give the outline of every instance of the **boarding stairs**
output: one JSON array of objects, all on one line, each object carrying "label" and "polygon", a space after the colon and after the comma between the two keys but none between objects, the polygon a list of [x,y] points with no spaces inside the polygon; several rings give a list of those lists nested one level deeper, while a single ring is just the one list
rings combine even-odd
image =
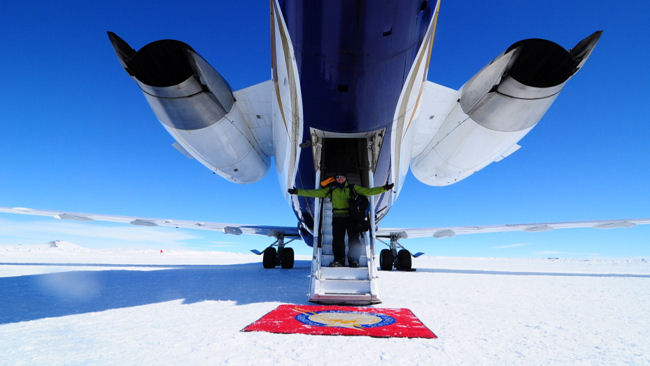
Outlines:
[{"label": "boarding stairs", "polygon": [[319,246],[315,240],[311,272],[310,293],[309,301],[324,304],[363,305],[375,304],[381,302],[378,295],[377,272],[370,234],[372,230],[361,234],[360,238],[361,244],[358,268],[350,268],[347,257],[349,246],[347,245],[348,239],[346,233],[346,267],[328,267],[334,259],[332,244],[332,207],[329,197],[321,200],[323,208],[319,210],[322,214]]}]

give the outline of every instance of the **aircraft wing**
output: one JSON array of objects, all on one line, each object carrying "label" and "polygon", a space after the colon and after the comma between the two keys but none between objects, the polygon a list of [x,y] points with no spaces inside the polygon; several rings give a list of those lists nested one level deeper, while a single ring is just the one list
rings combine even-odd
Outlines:
[{"label": "aircraft wing", "polygon": [[0,206],[0,213],[5,213],[20,214],[38,216],[48,216],[63,220],[88,221],[97,221],[123,223],[139,226],[144,226],[151,227],[156,226],[181,228],[220,231],[227,234],[239,235],[244,234],[250,234],[276,237],[280,234],[287,236],[300,236],[297,227],[270,226],[237,224],[182,220],[153,218],[149,218],[82,213],[34,209],[17,207],[13,208]]},{"label": "aircraft wing", "polygon": [[437,238],[452,237],[457,235],[476,234],[518,231],[537,232],[548,231],[558,229],[585,228],[607,229],[616,228],[626,228],[638,225],[650,224],[650,218],[644,218],[640,219],[623,219],[568,222],[540,223],[498,225],[478,226],[459,226],[443,227],[421,228],[381,228],[376,231],[376,237],[389,238],[393,237],[400,238],[412,238],[433,237]]},{"label": "aircraft wing", "polygon": [[[280,233],[286,237],[299,237],[298,227],[255,225],[198,221],[111,215],[45,210],[17,207],[13,208],[0,206],[0,213],[5,213],[52,217],[63,220],[112,222],[151,227],[156,226],[217,231],[233,235],[250,234],[277,237]],[[639,219],[624,219],[566,222],[515,224],[475,226],[460,226],[417,228],[379,228],[376,232],[376,236],[380,238],[414,238],[433,237],[437,238],[452,237],[458,235],[520,231],[533,232],[540,232],[558,229],[587,228],[603,229],[622,228],[627,228],[639,225],[650,224],[650,218],[641,218]]]}]

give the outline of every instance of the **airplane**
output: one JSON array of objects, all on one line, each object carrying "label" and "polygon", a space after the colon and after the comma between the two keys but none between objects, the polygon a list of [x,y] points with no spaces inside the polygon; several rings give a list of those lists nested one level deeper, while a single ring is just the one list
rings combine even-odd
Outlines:
[{"label": "airplane", "polygon": [[[457,235],[512,231],[535,232],[566,228],[614,228],[650,224],[650,219],[632,219],[507,225],[417,228],[384,228],[379,225],[399,196],[409,169],[418,180],[434,187],[457,183],[489,165],[507,157],[520,149],[518,142],[537,125],[569,80],[587,62],[603,31],[596,31],[568,50],[543,38],[517,41],[456,90],[431,82],[427,77],[441,1],[418,0],[358,2],[339,0],[305,2],[300,0],[270,0],[271,52],[271,79],[234,92],[224,77],[185,42],[166,39],[149,43],[137,51],[113,32],[107,34],[122,67],[137,85],[165,130],[175,139],[174,147],[230,182],[241,184],[255,183],[267,174],[273,158],[283,196],[297,217],[297,226],[246,225],[0,207],[0,212],[51,216],[61,219],[111,221],[143,226],[164,226],[222,231],[230,235],[253,234],[270,236],[276,240],[261,252],[264,268],[293,268],[294,254],[288,243],[300,239],[313,248],[309,300],[317,303],[372,304],[381,302],[377,289],[376,241],[382,241],[390,247],[379,252],[380,270],[412,270],[412,258],[421,255],[406,250],[398,240],[421,237],[449,237]],[[292,196],[286,191],[293,187],[312,189],[337,172],[345,172],[350,182],[368,187],[393,183],[395,188],[369,200],[369,230],[361,235],[365,246],[361,268],[332,268],[330,200]]]}]

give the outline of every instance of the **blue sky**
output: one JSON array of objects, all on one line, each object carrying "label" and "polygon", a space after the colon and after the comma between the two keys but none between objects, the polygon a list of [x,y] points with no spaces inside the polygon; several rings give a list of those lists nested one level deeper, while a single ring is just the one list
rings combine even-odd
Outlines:
[{"label": "blue sky", "polygon": [[[282,198],[273,169],[261,182],[241,186],[225,181],[171,147],[173,141],[156,120],[137,87],[120,66],[105,33],[112,30],[137,49],[154,40],[170,38],[187,42],[224,75],[235,90],[270,78],[269,13],[267,1],[159,1],[153,5],[130,1],[88,2],[7,1],[0,3],[1,80],[0,97],[0,205],[139,216],[258,224],[295,225],[295,217]],[[456,89],[511,44],[524,38],[545,38],[569,48],[594,31],[604,29],[603,37],[583,69],[572,79],[538,126],[520,142],[522,149],[501,161],[450,187],[428,187],[409,175],[399,200],[382,224],[387,227],[424,227],[650,217],[650,116],[649,24],[650,4],[644,1],[614,2],[549,0],[520,2],[506,1],[477,2],[470,7],[459,1],[443,1],[428,79]],[[411,249],[432,255],[544,257],[650,256],[650,227],[610,230],[569,230],[541,233],[517,233],[473,235],[448,239],[420,239],[403,241]],[[92,247],[156,247],[243,251],[263,247],[270,242],[266,237],[238,237],[209,232],[140,228],[118,225],[63,223],[52,219],[0,215],[0,244],[39,243],[57,239]],[[303,243],[294,246],[299,254],[311,252]]]}]

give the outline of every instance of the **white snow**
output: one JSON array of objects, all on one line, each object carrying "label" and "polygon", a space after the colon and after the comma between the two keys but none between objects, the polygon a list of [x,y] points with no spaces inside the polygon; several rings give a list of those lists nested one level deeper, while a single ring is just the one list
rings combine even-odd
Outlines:
[{"label": "white snow", "polygon": [[641,365],[650,363],[650,264],[647,259],[518,259],[421,257],[415,260],[416,272],[381,272],[380,289],[384,307],[411,309],[439,338],[435,339],[391,339],[360,337],[292,335],[240,331],[244,327],[283,303],[307,304],[309,258],[298,258],[294,270],[264,270],[255,255],[211,252],[107,249],[94,250],[61,241],[54,247],[47,245],[0,246],[0,365],[79,365],[92,364],[127,365],[160,364],[281,365],[468,364],[528,365],[535,364]]}]

